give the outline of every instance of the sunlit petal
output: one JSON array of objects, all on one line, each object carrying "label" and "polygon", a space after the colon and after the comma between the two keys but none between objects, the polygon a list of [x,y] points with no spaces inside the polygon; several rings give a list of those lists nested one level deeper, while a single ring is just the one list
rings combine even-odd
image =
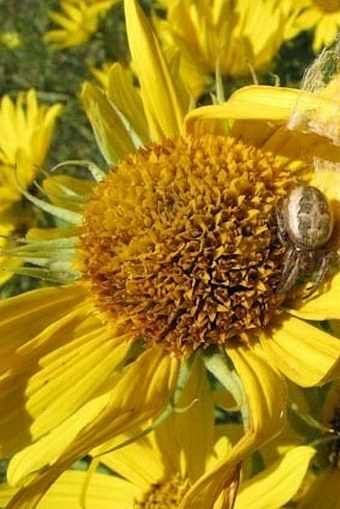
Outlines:
[{"label": "sunlit petal", "polygon": [[296,493],[300,487],[308,468],[309,462],[316,452],[312,447],[304,446],[294,448],[285,455],[282,460],[278,461],[270,467],[250,480],[244,483],[237,497],[235,504],[235,509],[278,509],[292,498]]},{"label": "sunlit petal", "polygon": [[186,106],[177,87],[175,79],[171,74],[169,66],[161,49],[158,41],[141,9],[135,0],[125,0],[125,7],[128,38],[133,61],[133,67],[137,72],[141,87],[141,94],[152,137],[156,140],[161,140],[168,136],[181,133]]},{"label": "sunlit petal", "polygon": [[249,409],[249,427],[244,436],[232,449],[230,455],[224,459],[219,461],[215,467],[208,473],[201,477],[199,481],[191,488],[180,505],[180,509],[199,509],[203,507],[210,509],[222,491],[228,492],[228,484],[234,482],[237,475],[237,469],[243,459],[261,445],[279,433],[283,426],[286,410],[286,388],[283,380],[277,371],[270,366],[257,349],[235,348],[228,351],[237,371],[243,382]]},{"label": "sunlit petal", "polygon": [[334,319],[340,319],[340,307],[338,297],[340,294],[340,273],[336,273],[329,282],[327,288],[318,295],[303,302],[297,303],[294,308],[289,309],[289,313],[300,318],[307,320],[320,321]]},{"label": "sunlit petal", "polygon": [[299,385],[306,387],[314,385],[318,385],[338,376],[340,368],[340,343],[338,339],[316,327],[302,320],[291,316],[288,319],[280,320],[277,326],[267,333],[261,333],[260,338],[261,346],[271,359],[286,376]]}]

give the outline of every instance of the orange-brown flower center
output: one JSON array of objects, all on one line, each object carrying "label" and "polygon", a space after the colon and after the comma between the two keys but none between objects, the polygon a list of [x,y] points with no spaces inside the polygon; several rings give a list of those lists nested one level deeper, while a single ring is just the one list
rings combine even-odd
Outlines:
[{"label": "orange-brown flower center", "polygon": [[107,178],[99,185],[85,210],[85,219],[79,248],[83,266],[84,280],[97,306],[109,318],[123,320],[130,331],[150,345],[158,344],[178,355],[188,355],[197,348],[212,345],[225,345],[228,339],[236,336],[247,341],[256,329],[266,326],[278,307],[277,288],[280,282],[280,269],[282,265],[283,249],[277,238],[275,212],[278,200],[285,196],[294,183],[294,176],[278,159],[267,153],[230,138],[206,135],[195,138],[176,138],[140,150],[112,169]]}]

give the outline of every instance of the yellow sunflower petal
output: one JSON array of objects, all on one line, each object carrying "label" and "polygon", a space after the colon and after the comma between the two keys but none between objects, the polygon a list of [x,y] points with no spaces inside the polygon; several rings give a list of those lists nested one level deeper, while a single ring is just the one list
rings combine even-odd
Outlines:
[{"label": "yellow sunflower petal", "polygon": [[[19,93],[15,104],[7,95],[0,100],[0,150],[1,180],[0,193],[1,201],[0,208],[3,209],[11,203],[21,199],[20,192],[15,182],[15,177],[22,187],[26,188],[31,184],[46,156],[50,143],[56,119],[60,112],[61,108],[60,104],[55,104],[48,108],[38,104],[35,90],[31,89],[26,93]],[[19,151],[25,164],[18,168],[16,167]]]},{"label": "yellow sunflower petal", "polygon": [[114,163],[131,152],[134,152],[135,148],[133,143],[123,123],[118,114],[108,100],[104,93],[98,88],[86,82],[83,87],[82,94],[82,99],[86,113],[90,121],[99,147],[104,157],[108,163]]},{"label": "yellow sunflower petal", "polygon": [[47,152],[50,145],[55,122],[61,111],[61,104],[55,104],[48,108],[45,106],[38,105],[35,90],[32,89],[27,92],[26,99],[26,109],[25,116],[22,108],[18,111],[23,117],[21,123],[17,117],[18,122],[16,126],[17,130],[17,139],[18,147],[24,149],[31,158],[37,168],[43,162],[46,157]]},{"label": "yellow sunflower petal", "polygon": [[[132,443],[105,455],[100,456],[100,462],[134,485],[139,487],[143,492],[147,492],[150,486],[158,482],[163,479],[166,472],[168,471],[163,461],[158,448],[153,446],[153,441],[150,440],[150,435],[140,438]],[[119,437],[119,443],[123,443],[129,439],[133,439],[138,433],[137,429],[134,433],[126,434]],[[170,441],[168,448],[172,445]]]},{"label": "yellow sunflower petal", "polygon": [[73,31],[76,27],[75,23],[79,23],[81,21],[81,17],[80,12],[70,5],[65,4],[66,6],[65,11],[69,18],[64,15],[57,12],[50,12],[50,17],[54,22],[67,30]]},{"label": "yellow sunflower petal", "polygon": [[[39,478],[39,470],[48,465],[50,466],[59,459],[61,455],[67,451],[67,448],[72,446],[72,442],[83,429],[98,418],[105,409],[110,399],[110,391],[107,390],[104,394],[94,397],[71,416],[59,425],[55,426],[52,431],[41,439],[21,451],[13,457],[9,465],[8,472],[8,480],[11,485],[19,485]],[[54,473],[54,468],[50,470]]]},{"label": "yellow sunflower petal", "polygon": [[[124,507],[133,507],[134,500],[136,500],[140,494],[140,490],[130,483],[116,476],[96,473],[89,475],[89,473],[81,471],[66,471],[55,483],[39,503],[39,509],[82,509],[82,503],[85,499],[86,509],[121,509]],[[14,496],[18,490],[5,484],[0,484],[0,506],[5,507]]]},{"label": "yellow sunflower petal", "polygon": [[300,318],[307,320],[316,320],[318,321],[334,319],[340,319],[340,303],[339,299],[340,291],[340,273],[337,273],[331,280],[327,289],[314,298],[307,300],[301,303],[295,308],[289,310],[289,313]]},{"label": "yellow sunflower petal", "polygon": [[[190,378],[183,393],[179,406],[184,408],[191,406],[188,411],[178,414],[174,413],[174,426],[177,438],[186,457],[186,472],[190,479],[196,479],[204,473],[206,458],[212,453],[214,434],[214,408],[211,390],[206,374],[205,368],[201,362],[195,362]],[[166,444],[163,442],[163,450],[166,450]]]},{"label": "yellow sunflower petal", "polygon": [[314,36],[313,47],[314,52],[317,53],[321,51],[322,47],[327,46],[333,43],[336,39],[339,30],[340,18],[339,13],[337,13],[334,20],[332,20],[332,14],[322,13],[318,24],[315,28],[315,32]]},{"label": "yellow sunflower petal", "polygon": [[61,105],[52,105],[46,113],[41,125],[36,128],[32,136],[32,145],[35,149],[35,166],[36,174],[40,167],[40,166],[46,158],[48,150],[51,144],[54,127],[57,118],[61,112]]},{"label": "yellow sunflower petal", "polygon": [[[199,358],[196,358],[188,381],[176,408],[169,418],[165,421],[150,434],[122,448],[101,456],[100,461],[123,477],[140,487],[147,493],[151,485],[155,485],[167,477],[178,474],[180,472],[191,480],[195,480],[205,472],[207,458],[213,453],[214,429],[214,409],[212,396],[205,369]],[[134,438],[130,433],[125,439]],[[121,443],[125,440],[121,437],[117,443]],[[183,408],[183,412],[175,410]],[[138,429],[134,436],[138,436]],[[113,447],[118,444],[112,444]]]},{"label": "yellow sunflower petal", "polygon": [[277,326],[267,333],[263,332],[260,336],[260,340],[261,346],[275,365],[290,379],[300,386],[307,387],[322,384],[340,375],[340,341],[331,335],[304,321],[291,316],[288,319],[280,320]]},{"label": "yellow sunflower petal", "polygon": [[[42,436],[71,415],[83,404],[87,402],[110,375],[117,365],[124,357],[129,347],[128,341],[121,344],[112,337],[114,332],[103,328],[95,316],[89,315],[87,306],[78,305],[74,310],[65,312],[65,316],[56,320],[52,324],[46,327],[41,334],[9,351],[7,355],[15,356],[16,362],[11,371],[2,373],[0,384],[1,390],[1,405],[6,411],[0,421],[1,447],[4,454],[23,446]],[[70,302],[66,291],[64,291],[66,305]],[[17,324],[17,320],[10,320],[13,327]],[[48,293],[53,299],[53,292]],[[18,315],[24,320],[23,314]],[[39,323],[38,313],[36,318]]]},{"label": "yellow sunflower petal", "polygon": [[134,486],[124,480],[112,475],[94,474],[87,480],[87,473],[69,471],[61,476],[61,477],[49,491],[47,495],[39,504],[39,509],[76,509],[85,507],[80,503],[85,482],[88,482],[84,496],[86,509],[120,509],[126,507],[133,507],[134,502],[141,492]]},{"label": "yellow sunflower petal", "polygon": [[[129,348],[128,340],[118,345],[109,330],[99,327],[98,322],[91,317],[86,317],[86,307],[83,313],[73,313],[69,315],[67,322],[58,323],[58,330],[50,328],[45,333],[56,342],[54,351],[40,359],[41,369],[29,379],[25,393],[27,397],[27,410],[34,420],[30,430],[34,437],[42,435],[75,411],[79,407],[96,393],[109,377],[118,364],[122,362]],[[75,322],[73,332],[77,339],[72,341],[72,334],[66,335],[64,329],[69,328],[71,319]],[[61,336],[69,337],[69,342],[57,349],[56,345],[61,344]]]},{"label": "yellow sunflower petal", "polygon": [[284,423],[286,412],[286,388],[283,379],[277,371],[269,365],[259,348],[249,349],[240,347],[228,350],[228,352],[243,383],[249,410],[249,428],[241,440],[233,447],[229,456],[216,464],[215,468],[203,476],[199,480],[189,491],[180,505],[180,509],[199,509],[204,508],[211,509],[220,494],[224,489],[227,494],[230,489],[229,483],[232,485],[237,483],[237,470],[243,459],[256,449],[279,433]]},{"label": "yellow sunflower petal", "polygon": [[[312,28],[320,19],[322,15],[322,11],[316,8],[311,7],[306,9],[298,16],[296,22],[302,30],[308,30]],[[306,4],[309,5],[308,4],[312,5],[312,1],[307,0]]]},{"label": "yellow sunflower petal", "polygon": [[52,175],[43,180],[43,188],[47,194],[50,200],[53,204],[63,208],[68,208],[75,211],[81,211],[84,205],[90,196],[94,188],[95,184],[93,181],[81,180],[77,178],[65,175]]},{"label": "yellow sunflower petal", "polygon": [[213,452],[214,432],[214,408],[211,390],[207,377],[205,368],[200,359],[196,358],[191,370],[189,379],[186,383],[182,394],[171,416],[154,431],[155,441],[154,447],[160,451],[162,464],[168,473],[176,474],[180,472],[191,480],[195,480],[204,473],[207,459]]},{"label": "yellow sunflower petal", "polygon": [[294,448],[285,455],[282,460],[278,461],[270,467],[243,484],[235,502],[235,509],[278,509],[292,498],[296,493],[300,487],[308,468],[309,463],[315,452],[314,448],[306,446],[302,446]]},{"label": "yellow sunflower petal", "polygon": [[[115,476],[95,473],[88,477],[87,472],[69,471],[62,475],[60,479],[53,485],[47,494],[39,504],[39,509],[80,509],[84,507],[81,503],[83,497],[85,501],[86,509],[122,509],[125,507],[133,507],[134,502],[140,494],[140,491],[133,485],[122,479]],[[86,488],[83,495],[82,490],[83,490],[86,482]]]},{"label": "yellow sunflower petal", "polygon": [[108,75],[108,96],[111,101],[115,105],[128,121],[130,125],[137,134],[143,144],[147,142],[149,138],[148,128],[142,102],[136,87],[133,86],[132,81],[132,76],[130,72],[126,71],[120,63],[115,63],[111,68]]},{"label": "yellow sunflower petal", "polygon": [[152,138],[157,141],[182,132],[184,115],[188,106],[183,99],[165,58],[158,41],[141,9],[135,0],[125,0],[126,23],[130,49],[133,61],[133,68],[136,70],[141,87],[141,94],[143,101],[146,115],[148,120]]},{"label": "yellow sunflower petal", "polygon": [[0,507],[7,507],[7,505],[14,496],[17,493],[18,489],[10,486],[6,483],[2,482],[4,483],[0,483]]},{"label": "yellow sunflower petal", "polygon": [[84,301],[85,294],[78,285],[39,289],[5,300],[0,303],[0,335],[2,339],[0,343],[0,373],[4,373],[6,369],[10,368],[15,369],[16,364],[12,360],[16,358],[15,351],[19,348],[27,348],[28,342],[34,338],[38,333],[53,322],[66,314],[69,309]]},{"label": "yellow sunflower petal", "polygon": [[203,130],[207,133],[207,128],[208,122],[217,121],[224,122],[228,119],[238,120],[245,119],[279,121],[286,121],[288,120],[295,105],[300,92],[295,89],[266,86],[253,86],[244,87],[233,94],[228,101],[222,104],[201,107],[193,110],[185,116],[185,131],[188,133],[198,133]]},{"label": "yellow sunflower petal", "polygon": [[[173,391],[177,380],[179,365],[178,361],[164,356],[162,352],[155,349],[147,351],[136,360],[114,376],[112,378],[111,386],[103,393],[94,398],[68,419],[36,443],[23,450],[13,457],[10,463],[8,471],[8,478],[11,484],[19,483],[27,485],[14,497],[7,509],[33,509],[44,492],[59,476],[66,469],[76,461],[79,457],[83,456],[96,446],[109,440],[114,436],[126,431],[154,416],[161,410]],[[144,394],[142,399],[139,394]],[[43,469],[49,465],[49,469]]]}]

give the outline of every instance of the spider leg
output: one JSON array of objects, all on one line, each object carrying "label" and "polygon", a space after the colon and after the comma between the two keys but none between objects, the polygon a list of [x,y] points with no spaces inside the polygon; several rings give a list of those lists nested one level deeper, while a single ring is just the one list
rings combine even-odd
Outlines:
[{"label": "spider leg", "polygon": [[329,252],[322,257],[316,277],[313,283],[305,292],[303,299],[308,298],[319,286],[325,282],[329,273],[330,269],[337,258],[334,252]]},{"label": "spider leg", "polygon": [[293,246],[288,248],[288,249],[285,255],[285,259],[282,274],[282,282],[278,290],[280,294],[288,292],[295,284],[299,274],[300,268],[300,259],[298,254]]}]

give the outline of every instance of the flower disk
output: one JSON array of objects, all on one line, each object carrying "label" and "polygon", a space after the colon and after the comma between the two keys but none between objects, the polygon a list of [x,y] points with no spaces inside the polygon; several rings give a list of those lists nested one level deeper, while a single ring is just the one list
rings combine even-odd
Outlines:
[{"label": "flower disk", "polygon": [[237,336],[240,340],[249,341],[256,329],[266,326],[278,307],[277,289],[282,265],[283,249],[277,237],[275,215],[276,203],[294,186],[295,176],[278,158],[230,138],[205,135],[200,137],[170,139],[159,145],[154,144],[140,150],[112,169],[106,179],[97,187],[91,200],[85,208],[83,229],[79,249],[85,282],[96,305],[107,318],[122,321],[135,336],[143,339],[149,345],[158,344],[180,356],[186,356],[198,348],[213,345],[225,345],[227,340]]},{"label": "flower disk", "polygon": [[163,508],[167,509],[178,508],[185,494],[189,490],[189,480],[182,480],[179,474],[174,474],[170,480],[152,485],[151,489],[144,495],[144,501],[135,501],[134,509],[159,509]]}]

